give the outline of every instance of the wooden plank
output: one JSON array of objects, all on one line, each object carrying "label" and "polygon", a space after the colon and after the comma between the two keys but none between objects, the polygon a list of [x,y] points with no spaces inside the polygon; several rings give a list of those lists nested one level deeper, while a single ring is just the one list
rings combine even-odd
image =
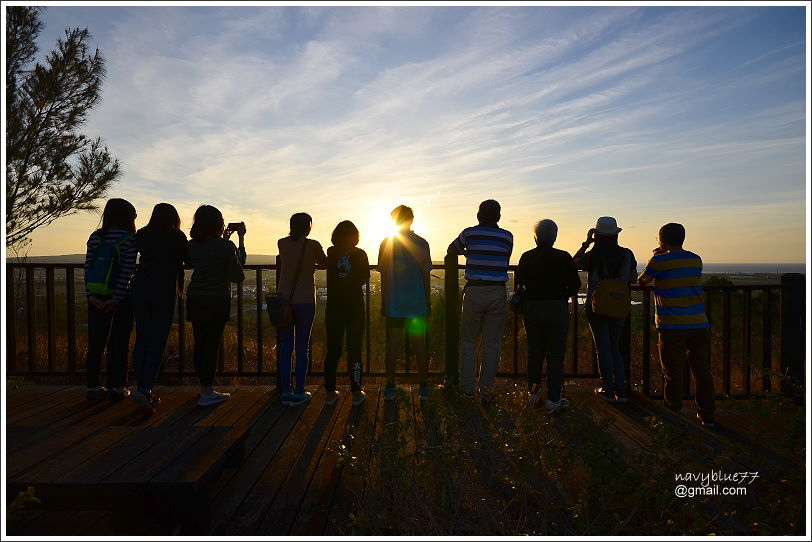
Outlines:
[{"label": "wooden plank", "polygon": [[248,433],[248,429],[244,427],[208,427],[206,431],[201,438],[179,455],[163,469],[150,479],[150,486],[168,486],[174,489],[181,485],[191,485],[194,491],[199,491],[211,481],[215,473],[231,458],[230,454],[243,442]]},{"label": "wooden plank", "polygon": [[[231,426],[257,399],[257,393],[246,387],[235,389],[235,392],[230,399],[213,409],[202,418],[196,421],[193,425],[202,426]],[[225,423],[218,423],[222,418],[230,421]]]},{"label": "wooden plank", "polygon": [[214,521],[216,529],[218,523],[228,521],[240,505],[253,486],[262,475],[302,413],[302,409],[298,409],[282,406],[277,394],[266,394],[268,401],[265,409],[261,411],[254,424],[250,426],[251,432],[244,443],[245,458],[240,469],[230,475],[227,472],[215,486],[212,509],[215,516]]},{"label": "wooden plank", "polygon": [[174,429],[169,426],[161,426],[159,427],[130,427],[132,433],[111,449],[101,459],[90,458],[73,470],[66,473],[57,479],[67,484],[86,484],[95,485],[124,467],[128,463],[169,435]]},{"label": "wooden plank", "polygon": [[[334,535],[347,534],[342,532],[343,524],[349,519],[349,515],[354,509],[354,501],[363,493],[363,481],[348,471],[349,467],[343,465],[340,470],[333,495],[330,509],[321,522],[313,522],[309,524],[298,523],[296,528],[291,531],[291,535]],[[354,438],[349,439],[350,450],[357,459],[358,464],[366,468],[369,464],[371,453],[371,442],[366,436],[367,432],[374,434],[376,427],[376,422],[380,422],[381,416],[379,412],[380,404],[383,400],[380,386],[366,389],[367,401],[359,407],[355,419],[354,428],[350,429]]]},{"label": "wooden plank", "polygon": [[41,401],[34,403],[29,403],[19,410],[12,412],[7,412],[7,425],[12,426],[21,426],[30,425],[43,415],[47,416],[50,412],[58,412],[65,408],[67,404],[76,404],[81,403],[86,405],[85,396],[84,392],[79,391],[79,388],[69,387],[48,396]]},{"label": "wooden plank", "polygon": [[252,389],[242,393],[242,401],[218,420],[215,421],[210,425],[219,427],[221,426],[250,427],[255,422],[257,417],[261,411],[268,407],[271,396],[265,389]]},{"label": "wooden plank", "polygon": [[100,484],[100,491],[106,494],[127,493],[133,480],[149,480],[163,470],[170,466],[186,449],[200,441],[210,429],[206,427],[180,427],[168,432],[166,437],[162,439],[143,453],[131,460],[126,465],[104,479]]},{"label": "wooden plank", "polygon": [[169,386],[164,386],[155,390],[156,394],[161,398],[161,402],[158,406],[154,415],[148,418],[134,411],[127,419],[121,421],[122,425],[143,426],[172,425],[179,420],[189,412],[197,408],[197,403],[199,395],[199,388],[190,386],[180,388]]},{"label": "wooden plank", "polygon": [[[318,519],[321,523],[329,511],[330,499],[338,473],[336,468],[337,456],[334,451],[326,450],[331,445],[339,445],[345,438],[352,409],[352,393],[343,389],[338,401],[333,407],[325,407],[325,411],[332,409],[335,413],[325,429],[323,437],[316,443],[311,463],[303,467],[302,475],[291,474],[293,483],[285,486],[276,499],[264,522],[261,532],[281,533],[288,534],[295,525],[310,524]],[[317,429],[311,435],[311,440],[315,440]],[[302,459],[308,459],[307,454],[303,453]]]},{"label": "wooden plank", "polygon": [[[29,469],[9,471],[7,482],[11,487],[24,488],[30,485],[37,488],[38,495],[44,495],[52,490],[52,483],[67,471],[73,470],[90,458],[104,452],[126,437],[133,433],[136,429],[124,427],[107,427],[77,441],[69,437],[71,430],[65,432],[65,438],[53,439],[45,443],[57,448],[57,452],[48,455],[47,461],[39,462],[39,466]],[[64,443],[74,440],[73,444],[64,447]],[[84,434],[81,428],[78,433]]]},{"label": "wooden plank", "polygon": [[61,385],[38,385],[26,384],[19,387],[6,387],[6,409],[7,413],[18,410],[27,405],[44,401],[46,397],[51,396],[57,392],[70,389],[82,390],[83,393],[85,387]]},{"label": "wooden plank", "polygon": [[[23,428],[22,438],[29,438],[33,441],[22,450],[16,453],[7,454],[7,465],[6,476],[10,477],[27,471],[39,465],[56,454],[87,438],[98,430],[93,427],[83,427],[74,429],[64,429],[55,431],[51,428]],[[7,428],[7,434],[10,442],[16,438],[15,433],[22,428]],[[38,431],[32,438],[31,430]]]},{"label": "wooden plank", "polygon": [[291,425],[292,431],[287,434],[288,425],[278,424],[276,428],[285,434],[274,438],[284,441],[277,451],[260,478],[255,483],[231,518],[225,523],[225,532],[234,535],[255,534],[267,511],[269,506],[301,454],[308,435],[322,410],[325,396],[321,393],[314,393],[315,397],[305,407],[288,407],[289,409],[298,411],[295,416],[298,422]]}]

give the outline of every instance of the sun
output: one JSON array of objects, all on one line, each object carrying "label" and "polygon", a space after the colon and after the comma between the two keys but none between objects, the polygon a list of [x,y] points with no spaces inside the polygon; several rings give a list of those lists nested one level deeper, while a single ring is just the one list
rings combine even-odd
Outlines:
[{"label": "sun", "polygon": [[381,209],[375,209],[368,214],[365,226],[367,230],[366,235],[371,238],[382,239],[386,237],[394,236],[398,231],[390,215],[390,211],[385,208]]}]

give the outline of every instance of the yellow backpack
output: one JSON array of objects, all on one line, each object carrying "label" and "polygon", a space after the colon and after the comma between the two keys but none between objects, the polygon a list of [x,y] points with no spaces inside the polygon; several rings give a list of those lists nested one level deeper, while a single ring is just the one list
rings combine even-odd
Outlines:
[{"label": "yellow backpack", "polygon": [[592,294],[591,305],[593,313],[611,318],[622,319],[627,317],[630,311],[631,296],[628,281],[629,265],[630,263],[627,251],[620,269],[616,276],[612,278],[607,277],[600,280],[594,289]]}]

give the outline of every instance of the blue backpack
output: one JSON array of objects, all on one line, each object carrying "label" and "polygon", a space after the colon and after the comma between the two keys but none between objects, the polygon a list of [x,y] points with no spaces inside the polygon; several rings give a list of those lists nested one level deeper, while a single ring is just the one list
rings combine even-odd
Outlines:
[{"label": "blue backpack", "polygon": [[91,294],[106,295],[113,294],[118,277],[121,265],[120,246],[133,235],[129,233],[125,233],[116,241],[104,240],[104,236],[100,234],[101,239],[89,266],[88,271],[85,277],[86,288]]}]

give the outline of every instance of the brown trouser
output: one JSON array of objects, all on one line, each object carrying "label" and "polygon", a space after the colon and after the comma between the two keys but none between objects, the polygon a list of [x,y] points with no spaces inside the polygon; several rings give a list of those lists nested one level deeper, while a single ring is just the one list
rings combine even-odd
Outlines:
[{"label": "brown trouser", "polygon": [[680,412],[683,395],[683,381],[686,361],[695,379],[696,389],[695,400],[699,414],[704,418],[710,418],[715,410],[715,395],[708,354],[709,328],[700,329],[659,329],[659,340],[658,345],[664,377],[664,405],[673,411]]}]

